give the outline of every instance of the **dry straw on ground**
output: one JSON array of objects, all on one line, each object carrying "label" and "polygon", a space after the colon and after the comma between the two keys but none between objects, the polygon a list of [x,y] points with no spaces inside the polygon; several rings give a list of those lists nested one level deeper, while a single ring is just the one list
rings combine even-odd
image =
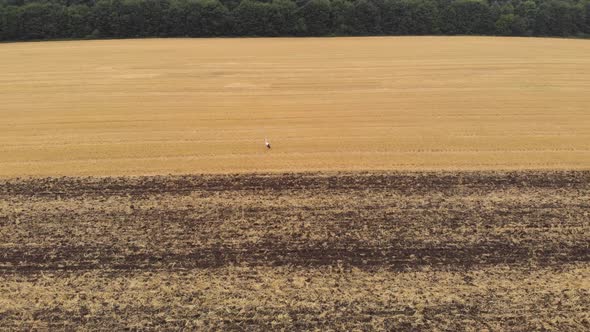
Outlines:
[{"label": "dry straw on ground", "polygon": [[[590,164],[590,42],[582,40],[470,37],[390,37],[382,38],[258,39],[173,39],[23,43],[0,45],[0,176],[39,175],[111,175],[222,172],[381,169],[588,168]],[[273,144],[272,153],[265,153],[263,142],[267,135]]]}]

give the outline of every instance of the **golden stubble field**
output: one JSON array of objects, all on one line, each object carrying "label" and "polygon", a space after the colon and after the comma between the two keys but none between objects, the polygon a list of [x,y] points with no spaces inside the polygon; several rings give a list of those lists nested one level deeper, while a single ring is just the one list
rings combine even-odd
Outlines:
[{"label": "golden stubble field", "polygon": [[[586,169],[590,167],[590,41],[583,40],[470,37],[389,37],[385,38],[258,39],[164,39],[24,43],[0,44],[0,177],[74,175],[119,175],[327,170],[438,169]],[[264,137],[271,139],[273,151],[264,151]]]}]

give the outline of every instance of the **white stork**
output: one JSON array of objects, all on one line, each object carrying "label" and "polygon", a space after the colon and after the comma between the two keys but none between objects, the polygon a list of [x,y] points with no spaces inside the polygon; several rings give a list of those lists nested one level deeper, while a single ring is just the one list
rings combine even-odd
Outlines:
[{"label": "white stork", "polygon": [[271,147],[270,143],[266,137],[265,140],[265,145],[267,149],[271,149]]}]

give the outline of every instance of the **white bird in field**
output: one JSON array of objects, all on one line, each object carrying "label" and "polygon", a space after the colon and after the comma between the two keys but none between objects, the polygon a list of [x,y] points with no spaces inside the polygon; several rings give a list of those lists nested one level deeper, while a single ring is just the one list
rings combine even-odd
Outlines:
[{"label": "white bird in field", "polygon": [[266,137],[265,140],[265,145],[267,149],[271,149],[271,147],[270,143]]}]

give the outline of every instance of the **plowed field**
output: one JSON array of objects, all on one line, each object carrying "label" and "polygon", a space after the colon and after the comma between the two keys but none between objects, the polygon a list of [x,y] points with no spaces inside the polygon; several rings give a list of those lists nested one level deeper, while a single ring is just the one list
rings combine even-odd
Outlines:
[{"label": "plowed field", "polygon": [[13,179],[0,181],[0,329],[73,328],[83,324],[90,329],[117,330],[125,328],[290,330],[294,329],[347,330],[357,329],[530,330],[589,330],[590,297],[590,173],[581,171],[521,172],[331,173],[84,178]]}]

